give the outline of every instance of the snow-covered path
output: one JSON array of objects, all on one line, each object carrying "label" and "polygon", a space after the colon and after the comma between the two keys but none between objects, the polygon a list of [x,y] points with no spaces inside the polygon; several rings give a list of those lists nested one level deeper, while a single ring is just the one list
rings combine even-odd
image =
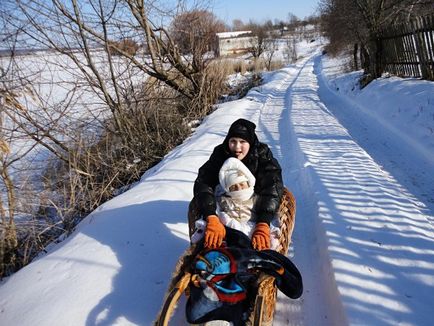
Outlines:
[{"label": "snow-covered path", "polygon": [[[166,156],[162,162],[147,172],[134,188],[104,204],[83,221],[71,237],[50,249],[48,253],[8,279],[0,288],[0,325],[72,325],[151,325],[159,309],[172,271],[179,256],[188,247],[187,208],[192,196],[193,183],[198,169],[209,156],[214,146],[221,143],[230,124],[240,116],[255,122],[260,140],[268,144],[282,166],[285,185],[294,192],[297,200],[296,224],[290,254],[302,272],[305,290],[300,300],[291,300],[279,295],[274,325],[427,325],[431,324],[430,309],[434,304],[434,239],[431,210],[418,199],[423,191],[419,193],[387,171],[393,167],[378,162],[377,158],[368,154],[371,149],[362,147],[370,142],[358,142],[336,117],[344,122],[346,101],[334,101],[337,95],[328,87],[322,75],[321,58],[317,50],[295,64],[268,75],[263,85],[252,90],[245,98],[219,105],[219,109],[205,119],[192,136]],[[172,325],[183,325],[181,308]],[[427,166],[420,171],[430,176],[429,157]]]},{"label": "snow-covered path", "polygon": [[[318,94],[318,79],[320,56],[308,61],[288,91],[287,100],[291,126],[290,130],[293,161],[295,165],[290,171],[286,184],[291,184],[298,200],[297,225],[294,236],[295,260],[304,272],[305,290],[301,306],[302,325],[330,325],[355,324],[378,325],[411,324],[423,325],[434,300],[427,300],[432,292],[434,283],[434,247],[433,228],[429,221],[430,217],[421,211],[419,201],[369,156],[351,137],[324,104]],[[322,89],[322,97],[327,99],[333,95]],[[288,320],[300,306],[288,310]],[[300,317],[296,317],[295,324],[300,323]]]}]

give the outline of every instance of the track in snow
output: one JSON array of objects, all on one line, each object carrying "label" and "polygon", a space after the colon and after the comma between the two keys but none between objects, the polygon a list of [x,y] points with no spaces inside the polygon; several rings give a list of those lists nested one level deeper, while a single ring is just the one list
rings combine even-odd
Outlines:
[{"label": "track in snow", "polygon": [[303,296],[298,300],[289,299],[279,293],[274,320],[274,325],[319,325],[328,320],[335,325],[342,320],[339,297],[335,287],[327,252],[318,248],[325,247],[324,231],[319,224],[317,211],[314,201],[310,199],[312,190],[306,177],[305,173],[299,173],[303,168],[304,160],[302,152],[298,147],[295,132],[286,132],[290,130],[292,109],[294,103],[303,107],[318,105],[319,100],[314,83],[300,87],[301,82],[312,75],[312,61],[307,59],[295,66],[283,69],[278,74],[287,74],[280,82],[270,84],[275,88],[264,91],[268,97],[260,111],[258,126],[258,135],[261,140],[269,145],[282,167],[285,185],[295,194],[297,201],[296,227],[293,236],[293,244],[290,249],[290,254],[301,270],[303,275],[305,288]]},{"label": "track in snow", "polygon": [[292,249],[295,261],[301,270],[304,280],[305,291],[301,299],[296,301],[279,296],[274,325],[338,325],[358,323],[374,324],[378,325],[418,320],[418,315],[423,320],[429,310],[430,289],[425,286],[428,281],[422,275],[432,275],[434,258],[433,231],[429,216],[415,197],[364,150],[357,143],[321,100],[331,95],[323,91],[321,99],[318,92],[319,64],[321,58],[317,55],[307,59],[298,66],[284,69],[277,74],[287,74],[278,82],[269,84],[274,88],[266,90],[267,98],[258,116],[259,139],[269,144],[282,166],[285,184],[294,192],[297,200],[297,214]]}]

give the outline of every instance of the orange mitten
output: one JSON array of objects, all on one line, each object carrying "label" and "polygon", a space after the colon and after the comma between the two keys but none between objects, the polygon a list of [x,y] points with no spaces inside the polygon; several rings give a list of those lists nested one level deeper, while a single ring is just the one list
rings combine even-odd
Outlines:
[{"label": "orange mitten", "polygon": [[207,219],[207,224],[205,232],[205,239],[204,244],[206,248],[216,248],[220,246],[225,237],[226,233],[225,227],[224,226],[216,215],[210,215]]},{"label": "orange mitten", "polygon": [[256,224],[256,226],[252,236],[252,244],[254,249],[259,250],[270,249],[271,245],[270,236],[270,228],[268,224],[266,223],[261,222],[261,223]]}]

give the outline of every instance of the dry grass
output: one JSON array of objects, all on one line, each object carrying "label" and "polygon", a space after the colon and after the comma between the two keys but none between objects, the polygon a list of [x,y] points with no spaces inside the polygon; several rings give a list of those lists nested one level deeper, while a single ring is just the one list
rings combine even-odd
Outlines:
[{"label": "dry grass", "polygon": [[[122,120],[126,134],[122,137],[111,128],[113,122],[110,118],[105,121],[106,128],[100,135],[90,134],[86,126],[75,129],[73,138],[78,141],[69,144],[68,162],[53,158],[47,164],[47,168],[43,176],[45,190],[36,192],[30,189],[20,194],[15,213],[21,216],[26,215],[25,221],[17,224],[0,223],[0,278],[9,275],[27,264],[47,246],[62,235],[71,233],[80,220],[104,202],[118,194],[140,178],[145,171],[161,160],[163,156],[185,139],[189,134],[190,130],[179,106],[181,100],[176,92],[162,85],[146,83],[138,94],[125,94],[124,109]],[[124,138],[128,139],[127,145],[123,142]]]},{"label": "dry grass", "polygon": [[252,73],[257,73],[269,70],[272,71],[280,69],[286,65],[280,60],[273,60],[270,65],[270,69],[268,69],[267,65],[264,59],[260,58],[255,60],[251,60],[237,59],[239,60],[232,59],[220,60],[222,66],[225,66],[225,68],[228,72],[228,74],[234,74],[239,73],[243,75],[247,73],[247,72]]}]

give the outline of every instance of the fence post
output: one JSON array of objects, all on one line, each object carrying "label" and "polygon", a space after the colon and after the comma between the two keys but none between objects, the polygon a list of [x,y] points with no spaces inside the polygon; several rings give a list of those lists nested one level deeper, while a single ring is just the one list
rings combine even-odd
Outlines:
[{"label": "fence post", "polygon": [[434,42],[433,38],[434,30],[434,15],[430,16],[427,16],[423,18],[424,22],[425,30],[424,32],[426,43],[425,43],[428,55],[427,58],[428,61],[427,66],[428,75],[429,75],[428,79],[434,81]]},{"label": "fence post", "polygon": [[428,60],[426,45],[424,39],[424,33],[423,35],[424,30],[422,22],[422,20],[419,16],[414,22],[413,24],[414,30],[414,35],[416,46],[417,52],[419,59],[421,70],[422,78],[425,79],[429,79],[429,71],[427,66]]}]

